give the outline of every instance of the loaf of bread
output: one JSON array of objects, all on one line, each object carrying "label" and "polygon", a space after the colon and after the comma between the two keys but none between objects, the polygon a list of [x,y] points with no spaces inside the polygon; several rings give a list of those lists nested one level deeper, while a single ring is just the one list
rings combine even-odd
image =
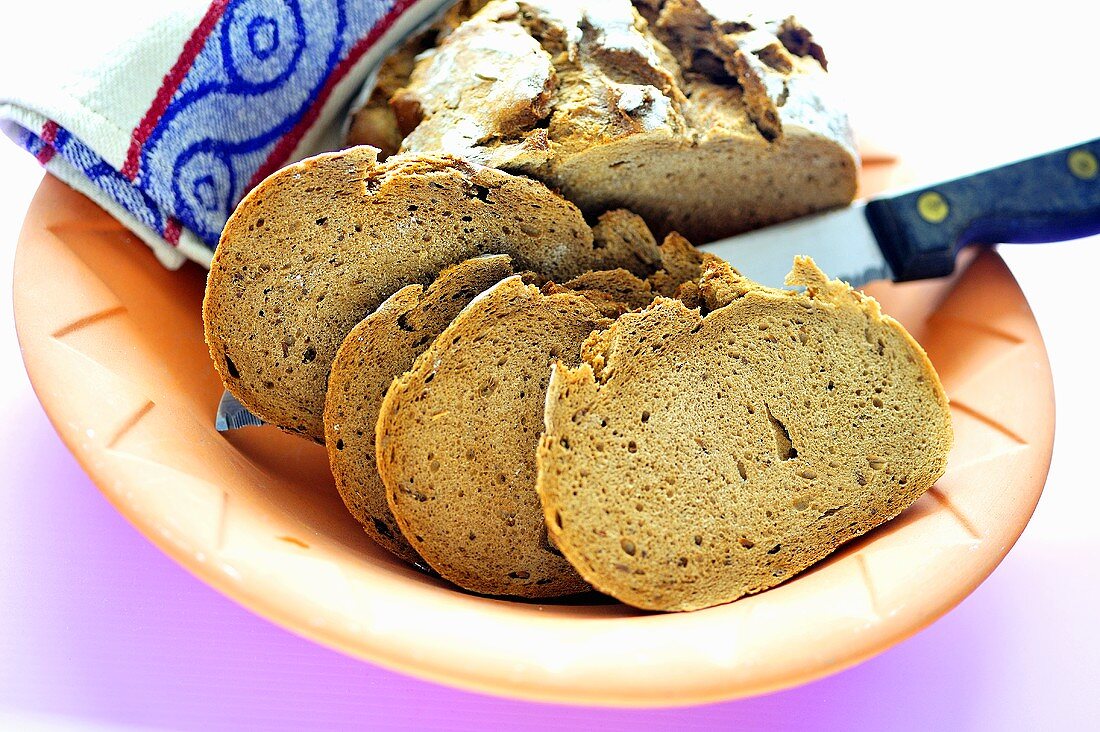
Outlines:
[{"label": "loaf of bread", "polygon": [[593,270],[623,268],[645,277],[661,266],[662,252],[639,218],[625,213],[608,214],[591,229],[577,208],[540,182],[471,164],[451,156],[396,156],[379,165],[372,148],[360,147],[312,158],[287,167],[265,180],[241,202],[226,225],[210,270],[203,312],[206,338],[213,361],[227,389],[255,415],[286,430],[323,441],[322,416],[330,366],[338,348],[351,329],[398,289],[411,284],[428,285],[444,267],[483,254],[509,254],[515,266],[561,282]]},{"label": "loaf of bread", "polygon": [[551,362],[578,363],[582,341],[593,331],[611,324],[584,295],[560,290],[548,295],[512,276],[475,298],[388,390],[377,421],[376,446],[378,467],[396,523],[415,550],[438,574],[462,587],[478,593],[530,597],[549,597],[584,591],[588,586],[549,542],[535,483],[535,453],[542,427],[543,409]]},{"label": "loaf of bread", "polygon": [[[619,206],[639,213],[660,236],[675,230],[698,243],[849,202],[855,194],[857,161],[846,116],[830,99],[824,54],[809,32],[792,18],[772,23],[745,16],[723,17],[698,0],[638,0],[638,10],[627,0],[494,0],[421,53],[404,87],[391,94],[385,137],[402,140],[401,150],[448,154],[543,180],[591,216]],[[397,74],[375,95],[372,107],[398,82]]]},{"label": "loaf of bread", "polygon": [[404,373],[469,302],[496,283],[513,274],[510,259],[503,255],[487,255],[446,268],[428,288],[413,284],[402,288],[353,328],[338,350],[332,366],[324,412],[325,440],[337,488],[347,508],[376,542],[407,561],[416,562],[421,559],[397,527],[386,500],[384,487],[376,466],[375,429],[382,400],[392,381]]},{"label": "loaf of bread", "polygon": [[798,259],[787,284],[805,287],[805,293],[765,288],[735,275],[725,264],[710,258],[700,288],[704,311],[687,309],[680,301],[660,299],[643,312],[627,314],[585,343],[580,367],[558,362],[550,379],[545,410],[545,433],[539,445],[537,487],[553,543],[592,586],[638,608],[686,611],[726,602],[774,586],[820,560],[843,543],[887,521],[912,503],[943,474],[952,437],[947,399],[934,370],[919,345],[870,298],[837,281],[829,281],[808,259]]}]

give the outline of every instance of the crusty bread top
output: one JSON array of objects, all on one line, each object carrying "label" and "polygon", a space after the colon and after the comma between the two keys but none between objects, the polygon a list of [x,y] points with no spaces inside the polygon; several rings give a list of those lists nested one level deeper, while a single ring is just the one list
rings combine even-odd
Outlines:
[{"label": "crusty bread top", "polygon": [[347,146],[368,145],[379,149],[379,159],[383,160],[397,152],[408,129],[402,130],[390,100],[400,89],[408,84],[418,56],[434,47],[485,5],[487,0],[458,0],[426,29],[411,36],[384,60],[380,66],[366,102],[351,118],[347,138]]},{"label": "crusty bread top", "polygon": [[553,541],[592,586],[640,608],[684,611],[726,602],[780,583],[825,556],[845,541],[895,516],[924,492],[943,473],[952,437],[947,401],[936,374],[919,345],[871,299],[825,277],[809,260],[799,259],[789,283],[805,287],[805,293],[765,288],[740,277],[712,258],[700,287],[710,313],[690,310],[678,301],[659,299],[645,311],[626,315],[585,343],[582,366],[557,365],[549,385],[545,414],[546,430],[538,451],[538,488]]},{"label": "crusty bread top", "polygon": [[[627,134],[658,130],[668,133],[683,131],[682,105],[684,98],[677,85],[675,64],[645,29],[645,23],[627,0],[601,0],[597,2],[496,0],[491,2],[433,50],[423,54],[408,86],[396,93],[391,102],[397,110],[414,110],[422,119],[403,145],[408,150],[444,150],[487,164],[530,171],[552,165],[555,158]],[[510,108],[525,110],[522,119],[501,109],[473,104],[466,109],[434,103],[436,89],[445,86],[455,98],[508,97]],[[485,53],[508,54],[516,68],[512,73],[482,72]],[[471,131],[469,135],[455,133],[456,128]],[[483,53],[470,53],[471,47],[478,47]],[[398,117],[415,115],[399,111]]]},{"label": "crusty bread top", "polygon": [[338,351],[332,366],[324,414],[325,440],[337,488],[347,507],[372,538],[395,554],[412,563],[421,559],[397,527],[386,500],[384,486],[378,474],[375,453],[375,431],[380,405],[392,381],[405,372],[474,297],[513,273],[510,260],[506,255],[486,255],[446,268],[427,289],[419,285],[410,285],[396,292],[351,330]]},{"label": "crusty bread top", "polygon": [[395,93],[390,103],[409,132],[401,149],[428,152],[447,151],[471,160],[542,179],[591,215],[616,206],[636,211],[662,236],[675,229],[697,243],[846,202],[854,196],[856,161],[847,117],[829,97],[822,50],[794,19],[767,22],[748,16],[724,18],[696,0],[664,0],[641,5],[650,25],[627,0],[494,0],[420,58],[407,86]]},{"label": "crusty bread top", "polygon": [[546,294],[512,276],[476,298],[390,388],[381,407],[376,433],[378,465],[397,524],[424,560],[444,577],[465,588],[479,593],[536,597],[556,596],[586,590],[587,586],[547,540],[543,514],[535,488],[535,451],[541,429],[544,399],[552,360],[578,363],[581,344],[588,334],[611,323],[584,296],[569,292]]},{"label": "crusty bread top", "polygon": [[428,284],[443,267],[480,254],[510,254],[516,267],[562,281],[594,269],[623,267],[640,274],[649,274],[642,262],[660,260],[660,253],[627,250],[637,239],[629,237],[606,238],[617,246],[598,245],[577,208],[536,181],[473,165],[449,156],[395,156],[378,165],[373,148],[361,147],[315,157],[285,168],[265,180],[240,203],[226,225],[210,270],[203,310],[207,342],[216,367],[228,390],[262,420],[321,441],[325,390],[332,357],[348,332],[392,293],[408,284]]},{"label": "crusty bread top", "polygon": [[[740,89],[743,106],[751,122],[766,139],[774,140],[782,136],[785,123],[818,128],[822,133],[843,142],[848,141],[847,122],[836,111],[816,103],[817,94],[803,83],[820,77],[827,65],[823,50],[813,39],[812,34],[793,17],[779,20],[758,17],[750,13],[729,16],[727,8],[700,0],[661,0],[641,9],[651,20],[653,33],[672,53],[693,91],[711,95],[718,87],[735,85]],[[707,130],[704,120],[721,109],[694,107],[685,112],[696,129]]]},{"label": "crusty bread top", "polygon": [[[493,138],[512,137],[531,128],[548,113],[549,100],[557,81],[550,57],[532,37],[516,23],[496,23],[481,12],[459,26],[439,47],[427,52],[434,55],[434,62],[417,64],[409,83],[417,89],[414,96],[400,89],[391,101],[399,120],[414,120],[405,144],[408,149],[458,151],[472,149]],[[449,71],[459,65],[470,68],[470,75],[455,79]],[[416,125],[422,119],[428,122]]]}]

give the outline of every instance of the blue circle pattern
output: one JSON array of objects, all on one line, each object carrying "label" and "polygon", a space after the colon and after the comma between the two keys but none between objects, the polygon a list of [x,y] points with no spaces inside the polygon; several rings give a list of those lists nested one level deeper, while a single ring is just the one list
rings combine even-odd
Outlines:
[{"label": "blue circle pattern", "polygon": [[212,141],[205,141],[190,147],[180,155],[175,164],[173,188],[177,196],[177,206],[181,203],[189,213],[195,225],[188,224],[194,231],[220,229],[225,220],[225,214],[233,205],[236,186],[235,174],[228,154]]},{"label": "blue circle pattern", "polygon": [[270,18],[258,16],[248,24],[248,41],[250,52],[260,60],[267,61],[280,44],[278,25],[276,21]]},{"label": "blue circle pattern", "polygon": [[298,68],[305,46],[306,32],[299,2],[290,0],[276,8],[264,7],[271,4],[260,0],[247,0],[229,7],[221,22],[219,39],[224,67],[230,78],[230,87],[236,95],[260,95],[270,91],[287,82]]},{"label": "blue circle pattern", "polygon": [[211,248],[215,248],[222,226],[250,180],[281,138],[300,121],[334,70],[354,46],[391,9],[395,0],[232,0],[143,148],[138,185],[140,200],[157,201]]}]

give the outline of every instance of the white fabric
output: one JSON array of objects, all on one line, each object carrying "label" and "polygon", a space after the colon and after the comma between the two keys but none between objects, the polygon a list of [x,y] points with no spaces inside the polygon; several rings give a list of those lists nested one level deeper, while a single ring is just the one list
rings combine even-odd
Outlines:
[{"label": "white fabric", "polygon": [[[444,0],[217,0],[119,0],[109,3],[72,4],[64,13],[50,14],[49,52],[60,55],[62,62],[40,65],[0,55],[0,62],[27,66],[16,83],[0,91],[0,128],[43,162],[49,171],[97,202],[145,241],[164,265],[173,269],[189,259],[208,267],[224,219],[257,176],[289,161],[338,146],[349,104],[386,52],[450,3]],[[326,94],[315,120],[305,109]]]}]

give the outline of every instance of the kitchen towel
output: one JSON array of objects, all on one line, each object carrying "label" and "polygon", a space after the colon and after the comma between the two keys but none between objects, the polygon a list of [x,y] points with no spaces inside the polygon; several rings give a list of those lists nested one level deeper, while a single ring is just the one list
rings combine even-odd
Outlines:
[{"label": "kitchen towel", "polygon": [[254,185],[286,163],[340,145],[342,123],[352,102],[388,51],[451,3],[440,0],[120,0],[110,3],[74,3],[63,12],[51,13],[45,53],[55,54],[50,65],[29,62],[16,88],[0,90],[0,127],[55,175],[94,200],[147,243],[166,267],[176,268],[189,259],[208,267],[223,225],[236,204]]}]

